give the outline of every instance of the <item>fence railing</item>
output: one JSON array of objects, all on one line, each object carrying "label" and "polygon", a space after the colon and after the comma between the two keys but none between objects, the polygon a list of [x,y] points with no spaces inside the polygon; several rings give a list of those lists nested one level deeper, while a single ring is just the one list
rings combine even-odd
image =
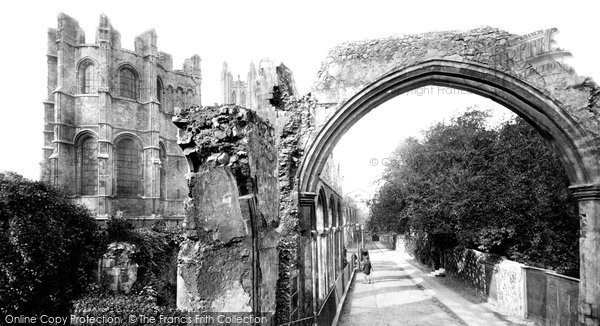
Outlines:
[{"label": "fence railing", "polygon": [[316,321],[317,325],[330,326],[334,320],[338,312],[337,309],[340,308],[340,303],[347,288],[348,283],[352,281],[355,265],[353,258],[346,266],[336,280],[333,287],[328,294],[323,303],[316,317]]}]

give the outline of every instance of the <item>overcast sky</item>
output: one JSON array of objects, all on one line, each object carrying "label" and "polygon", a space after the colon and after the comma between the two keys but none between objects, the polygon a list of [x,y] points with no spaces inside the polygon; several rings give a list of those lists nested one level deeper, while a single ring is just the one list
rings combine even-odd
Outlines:
[{"label": "overcast sky", "polygon": [[[0,80],[2,105],[0,116],[0,170],[12,170],[34,179],[38,179],[42,143],[43,101],[46,89],[46,29],[56,26],[57,13],[64,12],[76,19],[85,30],[88,42],[93,42],[100,13],[107,14],[114,28],[121,32],[123,48],[132,49],[135,36],[150,28],[157,30],[159,50],[173,54],[175,67],[181,67],[183,59],[197,53],[202,57],[202,104],[208,105],[219,101],[221,63],[226,60],[234,73],[245,79],[249,63],[267,57],[286,64],[293,71],[299,92],[304,93],[309,91],[321,63],[329,48],[344,41],[441,30],[464,30],[489,25],[520,35],[552,27],[558,27],[560,32],[555,38],[560,47],[570,50],[575,56],[569,62],[579,74],[591,76],[600,81],[600,65],[595,60],[598,56],[598,10],[591,5],[594,1],[545,2],[503,0],[494,2],[468,1],[284,1],[115,1],[3,1],[0,10],[0,19],[2,76]],[[360,168],[372,159],[382,160],[393,149],[400,139],[429,125],[435,120],[474,104],[488,108],[495,104],[478,96],[458,93],[423,96],[412,95],[400,96],[374,111],[349,132],[336,152],[349,167]],[[346,178],[346,190],[369,187],[368,183],[379,171],[376,166],[363,173],[354,173]]]}]

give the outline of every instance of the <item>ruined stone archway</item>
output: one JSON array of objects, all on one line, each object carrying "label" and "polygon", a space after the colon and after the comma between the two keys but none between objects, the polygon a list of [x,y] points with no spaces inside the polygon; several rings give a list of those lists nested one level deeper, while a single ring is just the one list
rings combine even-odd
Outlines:
[{"label": "ruined stone archway", "polygon": [[[331,112],[325,123],[317,128],[316,134],[308,146],[298,171],[300,204],[309,205],[318,186],[321,172],[338,141],[355,123],[377,106],[398,95],[420,87],[431,85],[450,87],[471,92],[491,99],[513,111],[525,119],[540,132],[557,154],[566,170],[575,196],[579,201],[579,211],[581,218],[580,259],[579,324],[592,325],[600,322],[600,262],[596,256],[600,246],[600,170],[598,145],[600,141],[600,126],[598,96],[600,88],[588,78],[577,76],[571,68],[555,60],[554,54],[565,53],[555,47],[551,38],[556,29],[532,33],[543,41],[531,49],[531,37],[518,37],[489,27],[462,33],[451,32],[433,33],[344,44],[332,50],[322,67],[313,93],[323,109]],[[529,46],[529,55],[517,52]]]},{"label": "ruined stone archway", "polygon": [[319,176],[332,150],[344,134],[358,121],[377,106],[401,94],[423,86],[433,85],[450,87],[468,91],[489,98],[510,109],[525,119],[540,132],[558,154],[567,172],[572,186],[577,187],[588,185],[600,181],[596,152],[591,139],[570,115],[562,108],[560,104],[536,88],[514,77],[480,64],[445,60],[431,60],[391,72],[366,87],[340,106],[320,130],[307,152],[300,170],[300,192],[314,192],[318,185]]}]

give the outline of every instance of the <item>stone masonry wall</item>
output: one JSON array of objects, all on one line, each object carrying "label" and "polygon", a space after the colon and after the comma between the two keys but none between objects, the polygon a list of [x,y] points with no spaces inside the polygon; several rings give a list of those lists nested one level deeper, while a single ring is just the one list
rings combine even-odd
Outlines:
[{"label": "stone masonry wall", "polygon": [[522,269],[525,265],[495,255],[483,253],[472,249],[450,251],[449,249],[445,254],[445,261],[444,265],[447,272],[454,274],[486,296],[488,301],[492,302],[508,313],[518,316],[523,316],[525,309],[524,274]]},{"label": "stone masonry wall", "polygon": [[179,257],[178,282],[178,307],[187,310],[275,312],[275,292],[278,272],[277,245],[279,238],[276,228],[279,224],[277,210],[277,161],[273,129],[270,124],[259,118],[255,112],[236,106],[194,107],[183,111],[173,120],[181,130],[179,142],[193,172],[187,175],[190,190],[185,221],[187,239],[182,246]]}]

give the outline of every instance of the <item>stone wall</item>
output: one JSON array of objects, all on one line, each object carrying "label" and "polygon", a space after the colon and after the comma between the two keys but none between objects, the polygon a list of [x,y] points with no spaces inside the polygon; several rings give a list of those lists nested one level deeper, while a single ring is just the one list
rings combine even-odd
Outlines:
[{"label": "stone wall", "polygon": [[129,293],[133,285],[137,279],[137,274],[138,264],[132,259],[137,250],[134,244],[122,242],[115,242],[110,244],[109,245],[107,251],[99,262],[99,274],[100,280],[105,280],[109,290],[115,292]]},{"label": "stone wall", "polygon": [[486,298],[508,313],[519,316],[523,316],[525,309],[525,296],[524,287],[525,283],[523,269],[524,265],[495,255],[483,253],[472,249],[463,249],[465,250],[446,251],[444,265],[447,272],[456,275],[466,283],[470,285],[486,296]]},{"label": "stone wall", "polygon": [[187,240],[183,244],[179,255],[177,307],[187,310],[274,312],[276,286],[278,275],[278,257],[277,246],[280,238],[279,231],[277,172],[277,156],[273,128],[254,112],[237,106],[222,106],[218,107],[193,107],[182,111],[173,121],[182,130],[179,142],[187,158],[192,172],[187,175],[189,188],[185,220]]}]

